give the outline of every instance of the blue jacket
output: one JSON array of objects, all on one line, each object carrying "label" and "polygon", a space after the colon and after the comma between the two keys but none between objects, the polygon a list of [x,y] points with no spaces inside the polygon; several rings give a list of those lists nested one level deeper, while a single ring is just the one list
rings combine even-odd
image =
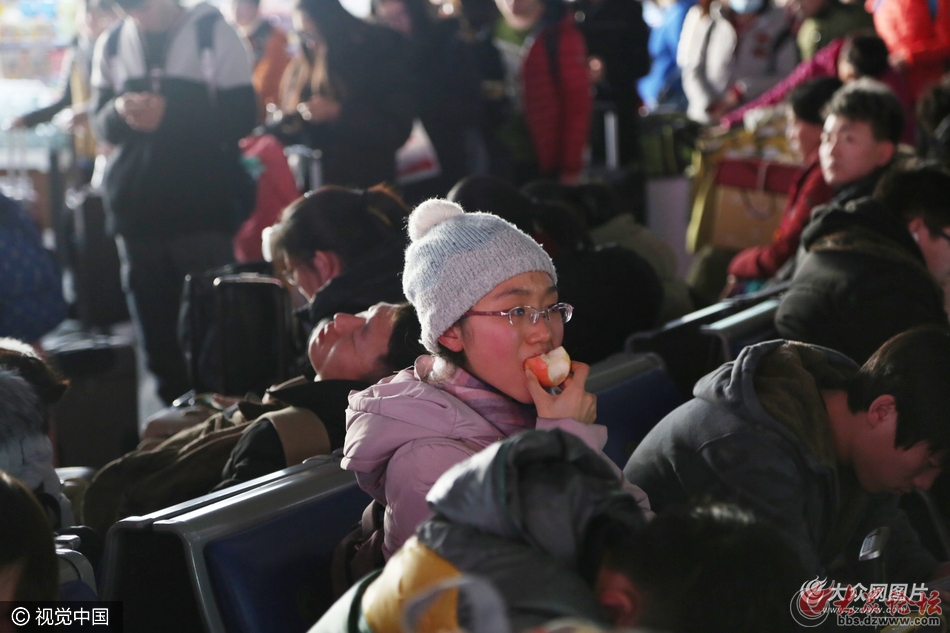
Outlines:
[{"label": "blue jacket", "polygon": [[0,280],[0,337],[11,337],[28,342],[34,342],[61,322],[66,317],[67,305],[63,297],[60,270],[52,254],[43,247],[41,238],[36,226],[18,203],[0,194]]},{"label": "blue jacket", "polygon": [[683,93],[680,81],[680,72],[676,62],[677,49],[686,13],[695,2],[691,0],[679,0],[664,11],[662,23],[651,31],[648,43],[649,52],[653,61],[649,73],[640,80],[638,85],[640,96],[648,107],[655,108],[662,93]]}]

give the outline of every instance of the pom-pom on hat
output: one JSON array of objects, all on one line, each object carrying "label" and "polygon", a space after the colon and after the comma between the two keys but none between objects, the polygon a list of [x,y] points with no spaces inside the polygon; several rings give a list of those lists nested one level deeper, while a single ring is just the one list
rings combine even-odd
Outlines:
[{"label": "pom-pom on hat", "polygon": [[548,273],[555,284],[558,279],[551,259],[531,237],[498,216],[486,213],[466,213],[458,204],[440,199],[431,199],[419,205],[409,217],[408,230],[411,242],[406,251],[402,291],[416,309],[422,328],[422,343],[432,353],[438,352],[438,338],[497,285],[522,273],[536,271]]}]

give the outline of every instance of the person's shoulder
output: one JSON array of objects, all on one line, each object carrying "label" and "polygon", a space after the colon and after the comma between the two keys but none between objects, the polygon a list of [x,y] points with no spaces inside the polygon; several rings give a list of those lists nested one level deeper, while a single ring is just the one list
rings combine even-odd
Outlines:
[{"label": "person's shoulder", "polygon": [[452,408],[452,397],[444,391],[418,378],[411,367],[384,379],[361,391],[351,393],[348,399],[349,411],[355,413],[366,413],[396,420],[412,420],[414,424],[426,426],[429,419],[434,417],[444,419],[448,410]]}]

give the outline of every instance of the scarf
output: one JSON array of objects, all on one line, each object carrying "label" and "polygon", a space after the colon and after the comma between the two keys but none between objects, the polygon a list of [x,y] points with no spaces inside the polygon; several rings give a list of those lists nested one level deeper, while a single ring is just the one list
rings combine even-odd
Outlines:
[{"label": "scarf", "polygon": [[526,405],[518,402],[459,367],[449,368],[436,368],[444,362],[428,355],[418,358],[415,365],[417,376],[422,380],[454,396],[492,424],[507,438],[523,431],[536,428],[537,412],[533,405]]}]

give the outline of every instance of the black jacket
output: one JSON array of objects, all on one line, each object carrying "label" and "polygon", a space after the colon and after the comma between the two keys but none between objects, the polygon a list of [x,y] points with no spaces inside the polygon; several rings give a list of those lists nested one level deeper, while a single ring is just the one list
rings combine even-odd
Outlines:
[{"label": "black jacket", "polygon": [[611,244],[586,251],[555,256],[554,263],[559,272],[558,285],[560,299],[575,306],[573,319],[565,328],[564,345],[576,360],[592,364],[622,350],[625,341],[631,334],[652,329],[655,325],[663,303],[664,291],[661,281],[652,266],[641,255],[620,246]]},{"label": "black jacket", "polygon": [[[814,223],[817,217],[827,214],[826,207],[843,206],[852,201],[872,195],[879,181],[891,166],[882,167],[852,183],[836,189],[833,197],[825,204],[814,208],[806,228]],[[802,239],[794,256],[788,260],[775,275],[774,280],[778,282],[790,281],[807,255],[807,250]]]},{"label": "black jacket", "polygon": [[839,389],[859,367],[833,350],[803,345],[788,345],[783,341],[770,341],[745,348],[734,362],[727,363],[700,380],[693,389],[696,397],[669,414],[640,442],[623,471],[629,480],[646,492],[656,513],[692,498],[708,498],[742,505],[784,533],[809,573],[841,582],[872,582],[868,569],[857,560],[863,538],[873,529],[886,524],[892,531],[887,543],[888,579],[893,582],[921,582],[936,569],[936,560],[925,550],[903,512],[897,508],[898,498],[890,493],[871,494],[861,490],[848,466],[837,463],[820,389]]},{"label": "black jacket", "polygon": [[925,265],[922,254],[900,218],[893,215],[872,198],[865,198],[845,205],[826,205],[818,209],[802,235],[802,244],[808,253],[801,262],[775,317],[776,330],[784,338],[802,341],[835,349],[862,363],[889,338],[914,326],[930,324],[947,325],[942,292]]},{"label": "black jacket", "polygon": [[[350,391],[360,391],[371,385],[363,381],[339,380],[309,381],[280,389],[268,390],[271,396],[289,406],[308,409],[319,417],[327,432],[332,450],[342,448],[345,435],[345,412]],[[242,434],[222,472],[222,482],[216,486],[217,490],[250,480],[287,467],[287,462],[282,443],[273,422],[264,416],[250,425]]]},{"label": "black jacket", "polygon": [[478,127],[480,111],[480,79],[476,60],[471,47],[461,40],[455,21],[446,20],[428,24],[422,33],[414,34],[411,43],[411,67],[419,115],[439,159],[441,175],[404,187],[407,204],[416,204],[432,196],[444,197],[455,184],[468,174],[466,143],[466,131]]},{"label": "black jacket", "polygon": [[[396,176],[395,153],[408,139],[416,112],[415,96],[409,70],[409,50],[404,38],[394,31],[376,25],[364,24],[354,30],[353,37],[340,44],[331,43],[328,48],[327,71],[334,95],[340,104],[340,116],[331,122],[305,123],[297,116],[287,117],[271,130],[285,143],[302,143],[322,152],[323,183],[362,188],[385,182],[393,182]],[[311,96],[306,89],[300,96],[303,102]]]},{"label": "black jacket", "polygon": [[354,313],[362,311],[379,302],[389,302],[396,303],[406,301],[402,292],[401,275],[403,269],[405,244],[401,238],[394,237],[391,241],[378,247],[359,261],[352,264],[341,274],[319,291],[307,308],[307,315],[310,323],[313,327],[321,320],[339,312]]},{"label": "black jacket", "polygon": [[[161,79],[150,79],[140,34],[131,18],[127,18],[98,40],[93,60],[94,128],[98,138],[115,146],[105,178],[105,201],[112,232],[131,237],[146,238],[168,237],[203,231],[233,232],[242,220],[236,210],[234,193],[240,158],[238,141],[253,129],[257,115],[256,97],[251,84],[251,70],[247,52],[238,35],[212,6],[203,3],[189,9],[168,43]],[[164,117],[157,130],[151,133],[133,130],[116,111],[115,98],[129,92],[150,92],[157,89],[167,99]],[[200,24],[210,19],[214,86],[208,86],[199,41]]]}]

